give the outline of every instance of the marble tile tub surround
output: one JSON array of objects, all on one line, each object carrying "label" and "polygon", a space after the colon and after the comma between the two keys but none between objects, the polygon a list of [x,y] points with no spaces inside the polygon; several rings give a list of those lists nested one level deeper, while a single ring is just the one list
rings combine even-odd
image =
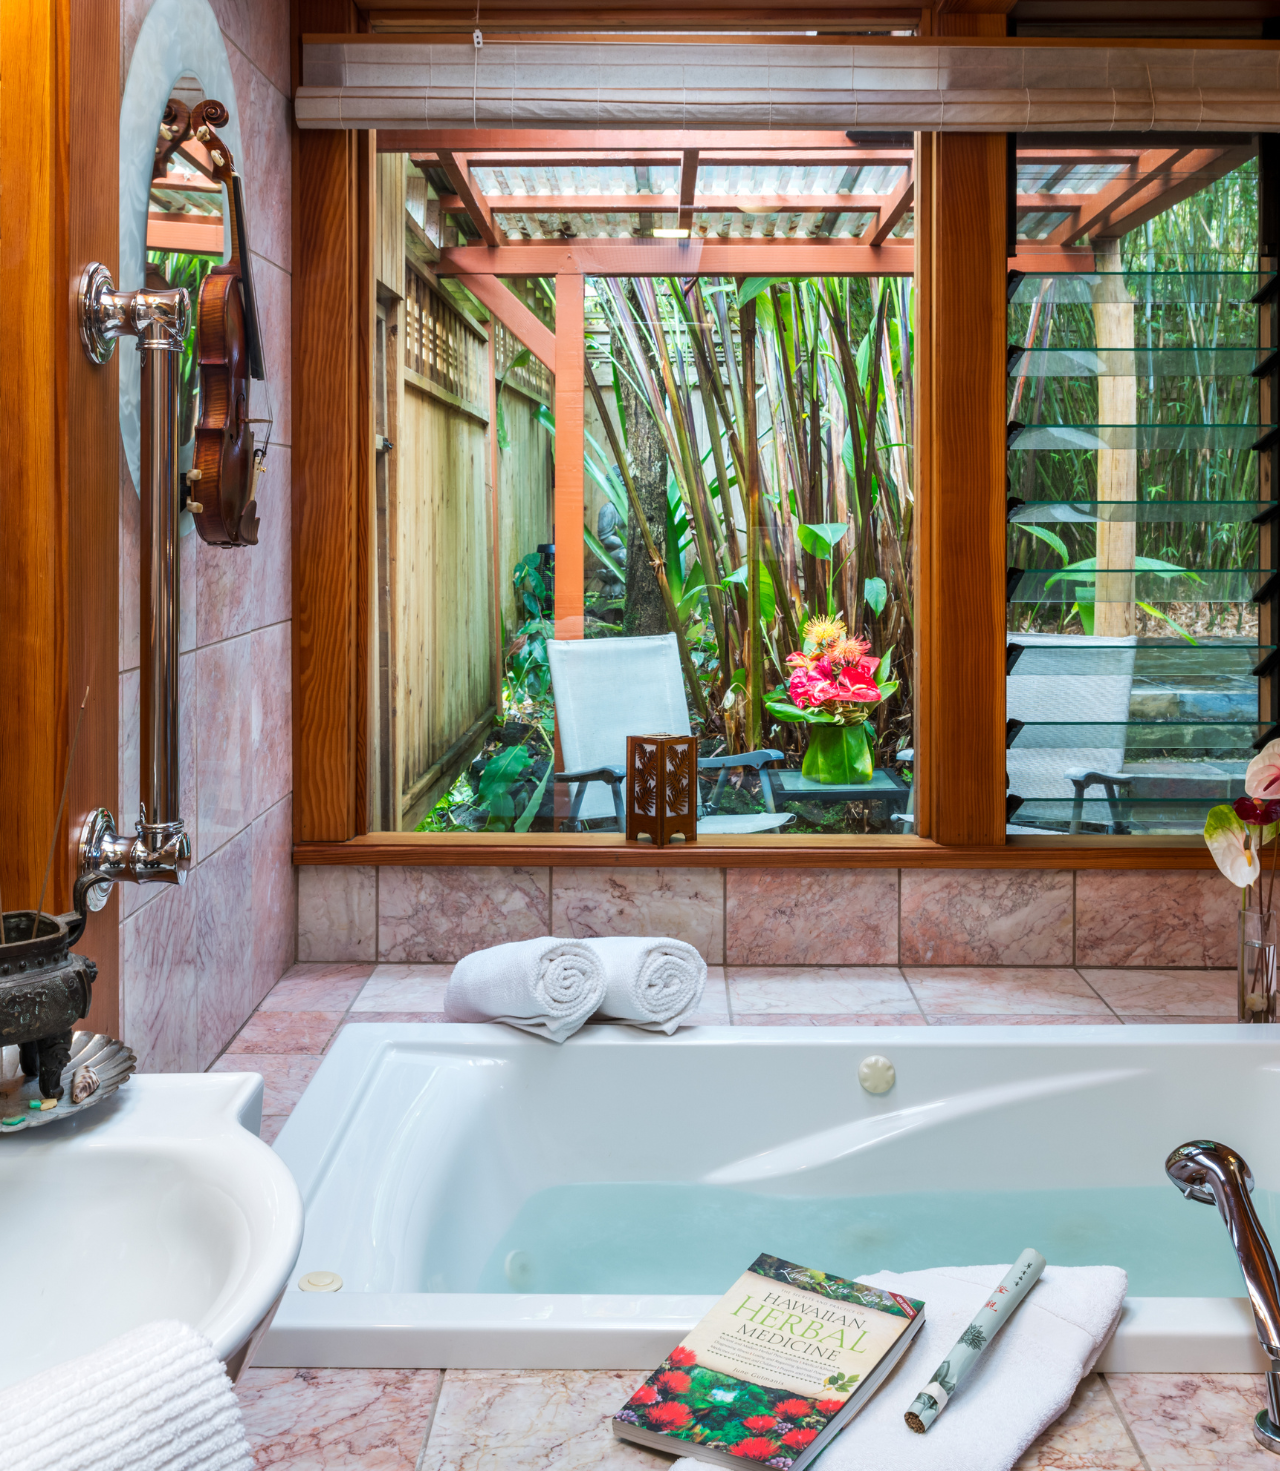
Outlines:
[{"label": "marble tile tub surround", "polygon": [[[236,164],[245,180],[253,260],[276,421],[262,488],[260,544],[248,550],[206,547],[193,532],[181,540],[180,710],[182,804],[196,862],[185,888],[121,886],[120,970],[122,1030],[146,1071],[188,1070],[209,1065],[295,958],[297,947],[296,880],[291,858],[292,812],[290,495],[290,309],[291,231],[288,0],[210,0],[234,83],[242,147]],[[119,689],[121,750],[116,816],[127,827],[137,810],[138,606],[140,503],[122,450],[120,457]],[[119,83],[123,92],[138,36],[154,0],[122,0]]]},{"label": "marble tile tub surround", "polygon": [[298,959],[313,962],[447,964],[482,946],[540,935],[668,934],[697,946],[709,964],[761,966],[1060,967],[1194,971],[1235,965],[1238,891],[1215,871],[1052,870],[608,868],[460,867],[303,867],[298,870]]},{"label": "marble tile tub surround", "polygon": [[[608,1418],[646,1372],[635,1372],[251,1369],[237,1388],[257,1466],[285,1471],[597,1471],[668,1467],[670,1459],[611,1440]],[[1234,971],[1223,970],[1039,967],[755,966],[711,965],[700,1021],[722,1025],[959,1024],[984,1022],[1046,1024],[1232,1021]],[[1066,1413],[1023,1455],[1017,1471],[1232,1471],[1272,1464],[1251,1440],[1250,1419],[1263,1402],[1263,1380],[1251,1375],[1093,1375],[1083,1381]],[[277,982],[215,1065],[215,1070],[262,1072],[267,1082],[262,1137],[272,1143],[341,1027],[375,1021],[440,1021],[450,963],[296,964]]]}]

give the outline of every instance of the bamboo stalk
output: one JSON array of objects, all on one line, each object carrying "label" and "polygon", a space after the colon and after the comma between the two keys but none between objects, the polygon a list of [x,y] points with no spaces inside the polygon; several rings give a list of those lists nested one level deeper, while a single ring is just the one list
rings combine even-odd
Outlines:
[{"label": "bamboo stalk", "polygon": [[690,693],[705,724],[709,718],[709,708],[696,671],[669,584],[664,563],[657,550],[647,518],[643,512],[626,457],[589,363],[584,377],[594,399],[626,488],[632,515],[636,517],[645,546],[647,556],[658,583],[671,629],[676,636],[682,666]]}]

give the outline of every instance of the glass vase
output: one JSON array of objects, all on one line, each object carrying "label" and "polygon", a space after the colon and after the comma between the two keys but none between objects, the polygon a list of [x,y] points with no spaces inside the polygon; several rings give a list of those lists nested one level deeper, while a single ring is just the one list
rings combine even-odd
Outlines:
[{"label": "glass vase", "polygon": [[1240,935],[1238,991],[1238,1021],[1242,1023],[1276,1022],[1276,916],[1274,911],[1242,907],[1240,914]]},{"label": "glass vase", "polygon": [[801,769],[803,777],[820,783],[851,786],[871,783],[874,772],[872,754],[865,722],[857,725],[810,724],[808,728],[808,743]]}]

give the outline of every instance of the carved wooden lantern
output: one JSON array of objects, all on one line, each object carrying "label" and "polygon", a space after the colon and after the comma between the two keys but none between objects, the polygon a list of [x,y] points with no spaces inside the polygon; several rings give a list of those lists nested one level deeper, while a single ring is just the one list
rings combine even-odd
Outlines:
[{"label": "carved wooden lantern", "polygon": [[697,839],[697,742],[693,736],[657,734],[628,737],[626,776],[626,838],[632,842],[647,834],[655,845],[666,845],[678,834],[690,843]]}]

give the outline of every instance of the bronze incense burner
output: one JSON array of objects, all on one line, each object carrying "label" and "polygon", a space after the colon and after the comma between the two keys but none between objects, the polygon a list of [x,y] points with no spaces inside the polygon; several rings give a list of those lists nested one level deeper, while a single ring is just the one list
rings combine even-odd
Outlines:
[{"label": "bronze incense burner", "polygon": [[0,1046],[18,1045],[21,1070],[26,1077],[37,1077],[40,1094],[47,1099],[60,1099],[63,1093],[60,1078],[69,1060],[74,1024],[88,1013],[97,967],[92,961],[71,952],[84,930],[86,915],[81,883],[76,884],[74,912],[58,916],[22,910],[3,913],[3,941],[0,945]]}]

